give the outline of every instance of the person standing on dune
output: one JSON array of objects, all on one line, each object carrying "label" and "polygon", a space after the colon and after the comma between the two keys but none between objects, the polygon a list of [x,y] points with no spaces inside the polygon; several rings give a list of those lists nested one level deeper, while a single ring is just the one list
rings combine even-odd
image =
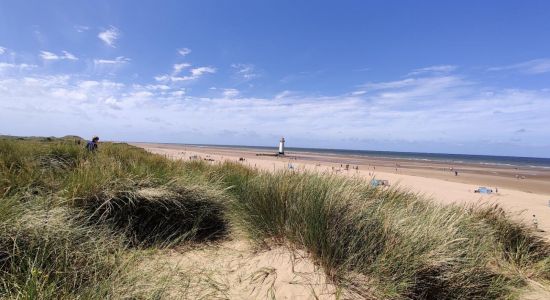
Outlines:
[{"label": "person standing on dune", "polygon": [[90,142],[89,140],[87,144],[86,145],[86,149],[91,152],[92,152],[96,151],[98,147],[99,137],[95,136],[94,136]]}]

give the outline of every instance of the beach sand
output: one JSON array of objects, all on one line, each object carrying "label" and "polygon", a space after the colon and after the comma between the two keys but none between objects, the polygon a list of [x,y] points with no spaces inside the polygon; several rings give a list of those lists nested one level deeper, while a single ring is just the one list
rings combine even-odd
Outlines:
[{"label": "beach sand", "polygon": [[[133,143],[133,145],[144,148],[148,151],[166,156],[173,159],[199,159],[213,162],[228,161],[239,162],[239,158],[243,158],[242,164],[264,170],[275,170],[286,169],[290,166],[295,170],[306,170],[339,174],[343,176],[354,176],[367,180],[373,177],[388,180],[391,186],[397,185],[423,195],[441,203],[497,203],[509,211],[517,214],[518,218],[529,224],[533,224],[535,214],[538,226],[545,238],[550,238],[550,170],[531,168],[518,168],[507,166],[502,166],[471,164],[448,164],[440,162],[431,162],[401,159],[393,159],[299,152],[287,152],[284,157],[266,156],[258,156],[257,154],[269,155],[275,152],[245,148],[210,147],[167,144]],[[487,195],[473,192],[481,185],[499,191]],[[358,165],[358,170],[352,168]],[[346,164],[350,164],[347,171]],[[455,176],[454,170],[459,173]]]}]

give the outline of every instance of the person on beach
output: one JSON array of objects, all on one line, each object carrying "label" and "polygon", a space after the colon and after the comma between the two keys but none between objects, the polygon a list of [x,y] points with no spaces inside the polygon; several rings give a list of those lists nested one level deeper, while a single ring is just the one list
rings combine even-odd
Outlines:
[{"label": "person on beach", "polygon": [[537,220],[535,215],[533,215],[533,226],[535,230],[538,230],[538,220]]},{"label": "person on beach", "polygon": [[99,137],[95,136],[94,136],[91,141],[88,141],[86,145],[86,149],[91,152],[92,152],[96,151],[98,147]]}]

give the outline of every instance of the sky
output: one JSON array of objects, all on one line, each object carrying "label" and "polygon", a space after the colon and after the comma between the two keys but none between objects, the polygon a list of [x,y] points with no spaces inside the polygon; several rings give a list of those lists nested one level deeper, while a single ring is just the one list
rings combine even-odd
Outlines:
[{"label": "sky", "polygon": [[550,157],[550,1],[250,1],[197,0],[193,1],[26,1],[1,0],[0,5],[0,134],[17,135],[61,136],[73,134],[88,138],[96,134],[103,140],[266,146],[276,146],[282,135],[289,146],[327,148]]}]

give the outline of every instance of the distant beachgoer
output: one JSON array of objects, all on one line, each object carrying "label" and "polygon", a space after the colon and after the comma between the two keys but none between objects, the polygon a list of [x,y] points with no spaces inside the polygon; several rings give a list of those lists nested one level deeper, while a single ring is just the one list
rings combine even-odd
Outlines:
[{"label": "distant beachgoer", "polygon": [[456,172],[455,170],[455,176],[459,175],[458,174],[457,170]]},{"label": "distant beachgoer", "polygon": [[495,187],[495,192],[498,193],[498,187]]},{"label": "distant beachgoer", "polygon": [[533,226],[536,231],[538,228],[538,220],[537,220],[535,215],[533,215]]},{"label": "distant beachgoer", "polygon": [[86,149],[91,152],[92,152],[96,151],[98,147],[99,137],[95,136],[94,136],[91,141],[88,141],[86,145]]}]

